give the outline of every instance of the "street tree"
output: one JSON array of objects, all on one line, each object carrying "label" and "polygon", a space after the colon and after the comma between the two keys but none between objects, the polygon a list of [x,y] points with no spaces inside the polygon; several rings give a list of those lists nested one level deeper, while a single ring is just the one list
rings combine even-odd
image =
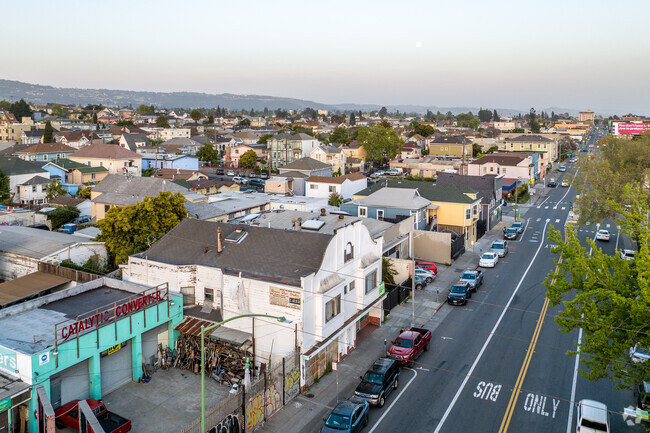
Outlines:
[{"label": "street tree", "polygon": [[53,106],[52,105],[51,112],[53,116],[63,116],[64,114],[64,109],[62,105],[58,104],[57,104]]},{"label": "street tree", "polygon": [[369,128],[362,128],[358,130],[357,136],[357,140],[364,148],[366,152],[366,160],[373,162],[378,163],[385,159],[393,159],[399,152],[404,142],[395,130],[382,124],[378,124]]},{"label": "street tree", "polygon": [[559,141],[560,150],[560,154],[563,156],[567,156],[569,154],[573,154],[577,149],[577,145],[574,140],[570,137],[568,136],[563,136]]},{"label": "street tree", "polygon": [[218,165],[218,161],[219,157],[214,147],[211,143],[204,143],[199,149],[196,154],[196,155],[201,161],[208,162],[212,165]]},{"label": "street tree", "polygon": [[46,197],[48,201],[56,197],[65,195],[67,192],[63,187],[61,183],[56,179],[52,179],[46,187]]},{"label": "street tree", "polygon": [[347,144],[351,141],[346,128],[340,127],[336,127],[332,132],[329,137],[329,143],[336,143]]},{"label": "street tree", "polygon": [[99,221],[98,225],[102,233],[97,239],[104,242],[107,249],[116,265],[128,261],[128,256],[145,250],[167,233],[188,215],[184,205],[185,199],[179,192],[163,191],[156,197],[146,197],[140,202],[134,205],[110,209],[103,220]]},{"label": "street tree", "polygon": [[194,109],[190,112],[190,116],[195,122],[199,123],[198,122],[203,116],[200,110],[196,109]]},{"label": "street tree", "polygon": [[43,143],[49,143],[53,142],[53,128],[50,122],[51,121],[46,121],[44,131],[43,139]]},{"label": "street tree", "polygon": [[166,116],[161,114],[156,119],[156,126],[162,128],[170,128],[170,125],[167,117]]},{"label": "street tree", "polygon": [[611,200],[610,204],[621,216],[618,220],[622,233],[639,240],[639,250],[632,261],[623,260],[616,254],[612,256],[604,253],[591,239],[587,239],[590,254],[580,243],[577,232],[572,226],[567,227],[565,239],[559,231],[551,227],[549,241],[557,246],[551,249],[551,253],[560,254],[557,269],[546,277],[547,294],[552,306],[563,305],[555,319],[564,333],[582,328],[583,334],[579,349],[582,375],[589,380],[610,379],[620,388],[636,385],[650,377],[650,362],[640,363],[631,361],[627,351],[637,343],[644,349],[650,348],[650,259],[649,250],[650,232],[648,217],[649,209],[645,187],[638,183],[626,185],[622,198],[622,203],[629,203],[629,208],[618,201]]},{"label": "street tree", "polygon": [[253,150],[248,150],[240,157],[239,162],[239,166],[245,168],[253,168],[256,166],[257,160],[257,155],[255,151]]},{"label": "street tree", "polygon": [[154,112],[153,106],[148,106],[144,104],[140,104],[136,110],[136,111],[141,114],[153,114]]}]

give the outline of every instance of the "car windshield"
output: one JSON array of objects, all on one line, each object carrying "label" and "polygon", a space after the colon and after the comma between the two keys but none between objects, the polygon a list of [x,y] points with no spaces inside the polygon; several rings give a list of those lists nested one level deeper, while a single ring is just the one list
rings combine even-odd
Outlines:
[{"label": "car windshield", "polygon": [[412,340],[401,338],[397,338],[394,343],[395,346],[399,347],[408,348],[412,348]]},{"label": "car windshield", "polygon": [[461,279],[474,279],[475,277],[476,276],[472,273],[470,272],[466,272],[462,274]]},{"label": "car windshield", "polygon": [[379,373],[370,372],[366,372],[363,378],[364,381],[372,383],[381,385],[383,382],[383,375]]},{"label": "car windshield", "polygon": [[325,425],[328,427],[336,429],[341,429],[341,430],[349,428],[350,424],[350,416],[334,413],[332,413],[327,419]]},{"label": "car windshield", "polygon": [[581,426],[587,428],[593,429],[597,431],[607,432],[608,430],[606,424],[605,424],[591,420],[586,419],[582,419]]},{"label": "car windshield", "polygon": [[624,254],[627,257],[634,257],[635,255],[634,251],[625,251]]},{"label": "car windshield", "polygon": [[465,293],[465,287],[461,285],[453,285],[451,289],[451,293]]},{"label": "car windshield", "polygon": [[513,229],[514,228],[517,228],[522,227],[522,223],[518,222],[516,222],[512,224]]},{"label": "car windshield", "polygon": [[492,245],[492,249],[504,249],[504,244],[500,243],[493,243]]},{"label": "car windshield", "polygon": [[492,260],[494,256],[492,255],[494,254],[486,253],[481,257],[483,259]]}]

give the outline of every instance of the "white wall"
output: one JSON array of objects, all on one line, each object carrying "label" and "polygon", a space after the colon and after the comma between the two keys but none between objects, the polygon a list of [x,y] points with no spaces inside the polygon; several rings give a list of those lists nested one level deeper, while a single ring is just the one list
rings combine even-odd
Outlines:
[{"label": "white wall", "polygon": [[314,182],[306,182],[305,189],[305,194],[307,197],[324,198],[328,198],[332,192],[329,187],[334,187],[335,191],[333,191],[341,195],[341,184],[330,183]]},{"label": "white wall", "polygon": [[353,181],[348,179],[341,185],[341,190],[340,194],[346,199],[352,199],[353,195],[360,191],[367,188],[367,178],[356,180]]}]

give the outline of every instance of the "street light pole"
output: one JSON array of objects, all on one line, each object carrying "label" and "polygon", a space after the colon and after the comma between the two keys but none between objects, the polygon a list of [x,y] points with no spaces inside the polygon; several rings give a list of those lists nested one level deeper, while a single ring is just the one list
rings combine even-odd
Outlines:
[{"label": "street light pole", "polygon": [[205,354],[204,341],[205,333],[209,332],[226,323],[236,319],[248,317],[265,317],[277,320],[282,323],[292,323],[284,317],[281,317],[264,314],[242,314],[244,315],[239,315],[206,327],[202,324],[200,333],[201,343],[201,432],[206,433],[205,424],[205,384],[204,386],[205,378]]}]

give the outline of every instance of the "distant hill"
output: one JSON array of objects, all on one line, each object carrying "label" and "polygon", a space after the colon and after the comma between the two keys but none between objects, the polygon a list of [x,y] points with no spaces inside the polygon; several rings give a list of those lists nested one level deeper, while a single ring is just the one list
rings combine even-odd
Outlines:
[{"label": "distant hill", "polygon": [[[0,79],[0,100],[17,100],[22,98],[31,103],[38,104],[56,103],[81,105],[98,104],[114,107],[132,106],[136,107],[142,104],[168,108],[215,108],[219,106],[232,110],[253,109],[261,111],[265,108],[275,110],[279,108],[287,110],[301,110],[306,108],[351,111],[372,111],[381,109],[381,105],[344,103],[340,104],[325,104],[313,101],[281,97],[258,95],[212,94],[193,92],[148,92],[121,90],[62,88]],[[390,112],[398,111],[408,113],[424,113],[428,110],[444,113],[451,112],[455,114],[472,111],[475,115],[479,111],[479,107],[446,107],[411,105],[385,105]],[[497,112],[502,115],[515,115],[526,112],[517,109],[497,108]],[[548,108],[539,111],[562,113],[567,112],[572,115],[577,115],[578,110],[570,109]]]}]

